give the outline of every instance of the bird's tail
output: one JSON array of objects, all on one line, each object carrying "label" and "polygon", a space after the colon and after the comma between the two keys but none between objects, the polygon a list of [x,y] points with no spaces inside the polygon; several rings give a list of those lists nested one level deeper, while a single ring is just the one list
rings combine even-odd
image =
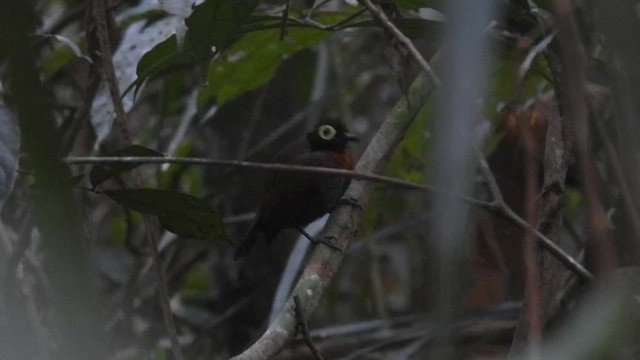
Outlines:
[{"label": "bird's tail", "polygon": [[234,255],[234,260],[237,260],[249,254],[255,245],[257,241],[261,235],[261,232],[257,223],[254,223],[250,230],[246,234],[236,251]]}]

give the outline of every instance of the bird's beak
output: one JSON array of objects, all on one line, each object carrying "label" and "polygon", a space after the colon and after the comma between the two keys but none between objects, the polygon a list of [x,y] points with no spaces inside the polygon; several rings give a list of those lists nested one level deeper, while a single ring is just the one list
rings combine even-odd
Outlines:
[{"label": "bird's beak", "polygon": [[347,132],[344,134],[348,142],[349,141],[357,142],[361,139],[355,135],[351,133]]}]

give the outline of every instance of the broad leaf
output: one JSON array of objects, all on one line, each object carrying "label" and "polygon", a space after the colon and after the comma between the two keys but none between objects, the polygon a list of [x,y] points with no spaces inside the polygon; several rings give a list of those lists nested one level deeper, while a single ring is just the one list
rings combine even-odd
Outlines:
[{"label": "broad leaf", "polygon": [[162,189],[131,189],[129,190],[105,190],[104,193],[122,206],[135,211],[157,216],[162,226],[168,231],[184,237],[209,240],[222,240],[230,242],[226,236],[223,223],[218,213],[210,207],[205,201],[191,195]]},{"label": "broad leaf", "polygon": [[182,54],[178,50],[178,45],[176,35],[173,35],[158,44],[148,52],[144,54],[138,63],[136,71],[137,78],[123,93],[123,97],[132,89],[134,89],[134,98],[136,97],[139,90],[147,79],[167,69],[181,59]]},{"label": "broad leaf", "polygon": [[[93,188],[113,177],[135,168],[142,164],[138,162],[133,163],[107,163],[94,166],[90,172],[90,180]],[[164,154],[148,148],[138,145],[132,145],[118,150],[107,155],[113,157],[162,157]]]},{"label": "broad leaf", "polygon": [[222,104],[247,91],[255,89],[268,81],[273,77],[278,66],[291,54],[310,47],[320,42],[330,36],[332,32],[308,28],[289,28],[285,40],[280,41],[281,29],[273,29],[257,31],[246,34],[214,60],[210,64],[208,74],[208,89],[201,94],[201,100],[215,96],[217,104]]},{"label": "broad leaf", "polygon": [[238,34],[242,26],[247,20],[258,3],[258,0],[207,0],[201,4],[197,5],[190,16],[186,19],[187,31],[185,39],[185,44],[188,50],[198,59],[202,61],[209,61],[213,55],[232,43],[234,39]]}]

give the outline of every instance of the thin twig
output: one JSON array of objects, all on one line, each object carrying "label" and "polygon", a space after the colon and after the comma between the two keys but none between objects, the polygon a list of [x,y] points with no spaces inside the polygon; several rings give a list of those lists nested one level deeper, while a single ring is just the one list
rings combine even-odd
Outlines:
[{"label": "thin twig", "polygon": [[482,153],[477,153],[480,160],[480,168],[483,176],[487,183],[493,199],[492,203],[479,204],[485,209],[497,213],[507,218],[527,231],[532,231],[540,243],[547,251],[584,280],[589,281],[593,279],[593,275],[576,260],[568,254],[554,242],[538,230],[534,228],[511,208],[506,203],[495,178],[489,167],[487,162]]},{"label": "thin twig", "polygon": [[279,41],[283,41],[287,33],[287,24],[289,16],[289,14],[290,0],[285,0],[285,7],[283,11],[281,23],[281,28]]},{"label": "thin twig", "polygon": [[522,81],[529,70],[532,64],[534,59],[543,52],[545,51],[558,32],[554,31],[543,39],[530,50],[525,59],[519,67],[518,70],[518,78]]},{"label": "thin twig", "polygon": [[293,298],[295,305],[295,313],[296,319],[298,323],[298,328],[302,334],[303,340],[309,349],[316,360],[325,360],[315,346],[311,338],[308,327],[308,322],[302,306],[303,306],[299,296],[296,294]]},{"label": "thin twig", "polygon": [[113,55],[110,43],[109,34],[109,30],[107,22],[107,15],[103,0],[93,0],[92,4],[93,16],[96,27],[96,35],[100,51],[100,66],[103,72],[111,97],[117,122],[123,138],[126,142],[131,142],[131,137],[128,129],[126,113],[123,105],[113,62]]},{"label": "thin twig", "polygon": [[[198,165],[210,165],[251,169],[266,171],[293,172],[305,172],[350,177],[355,180],[362,180],[376,182],[411,189],[444,194],[467,203],[498,214],[505,217],[526,230],[531,229],[530,225],[510,208],[505,202],[485,159],[481,156],[480,167],[483,172],[491,190],[493,198],[492,203],[468,197],[446,193],[442,190],[433,186],[421,184],[382,175],[362,173],[354,171],[319,167],[302,166],[283,164],[267,164],[243,161],[223,160],[217,160],[202,158],[139,157],[68,157],[63,160],[69,164],[131,163],[152,164],[172,163]],[[584,280],[591,280],[593,275],[557,245],[538,230],[534,229],[534,234],[545,249],[570,269],[575,272]]]},{"label": "thin twig", "polygon": [[596,128],[595,134],[602,145],[608,160],[607,164],[611,169],[613,177],[620,187],[621,197],[627,212],[629,213],[630,223],[633,229],[636,238],[640,238],[640,216],[636,207],[632,200],[633,198],[627,179],[625,179],[622,165],[618,155],[605,129],[604,124],[606,120],[600,116],[591,102],[589,102],[592,118],[591,122]]},{"label": "thin twig", "polygon": [[428,63],[422,56],[418,50],[415,47],[410,39],[406,36],[393,24],[382,10],[377,7],[369,0],[358,0],[359,3],[366,7],[379,22],[383,26],[398,40],[418,63],[427,75],[432,83],[437,87],[441,87],[441,83],[438,77]]},{"label": "thin twig", "polygon": [[[131,137],[126,114],[119,89],[114,67],[107,23],[107,15],[104,4],[104,0],[93,0],[92,5],[93,15],[96,25],[96,35],[99,44],[101,64],[101,68],[104,74],[110,93],[116,116],[116,121],[125,142],[131,143]],[[172,353],[175,359],[180,360],[184,359],[178,340],[176,327],[170,307],[168,292],[164,270],[161,264],[161,259],[157,244],[157,235],[150,216],[146,215],[143,219],[146,240],[150,247],[153,260],[153,264],[158,280],[158,286],[160,298],[160,302],[166,329],[170,340]],[[136,172],[135,180],[138,187],[142,187],[142,178],[138,172]]]},{"label": "thin twig", "polygon": [[[360,173],[350,170],[346,170],[330,168],[272,163],[270,164],[245,161],[225,160],[217,160],[204,158],[174,157],[68,157],[62,160],[68,164],[95,164],[118,163],[159,164],[179,164],[202,165],[212,165],[216,166],[241,168],[277,172],[304,172],[351,177],[356,180],[368,180],[408,188],[436,192],[441,191],[432,186],[415,183],[409,181],[381,175]],[[469,201],[475,202],[475,199],[468,198]]]},{"label": "thin twig", "polygon": [[338,22],[329,26],[325,27],[325,30],[337,30],[337,29],[355,19],[361,15],[367,10],[365,9],[361,9],[353,14]]}]

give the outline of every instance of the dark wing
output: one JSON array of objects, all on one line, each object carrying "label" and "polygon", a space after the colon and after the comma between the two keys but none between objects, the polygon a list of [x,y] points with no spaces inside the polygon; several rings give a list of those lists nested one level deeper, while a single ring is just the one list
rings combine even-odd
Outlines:
[{"label": "dark wing", "polygon": [[[336,204],[344,191],[345,185],[349,181],[345,178],[329,175],[325,175],[314,173],[290,172],[279,172],[272,175],[260,206],[261,220],[261,227],[265,229],[280,229],[288,227],[295,227],[304,226],[331,210]],[[330,151],[310,151],[306,141],[295,142],[285,149],[275,158],[274,162],[285,164],[339,168],[340,164],[336,160],[335,153]]]}]

